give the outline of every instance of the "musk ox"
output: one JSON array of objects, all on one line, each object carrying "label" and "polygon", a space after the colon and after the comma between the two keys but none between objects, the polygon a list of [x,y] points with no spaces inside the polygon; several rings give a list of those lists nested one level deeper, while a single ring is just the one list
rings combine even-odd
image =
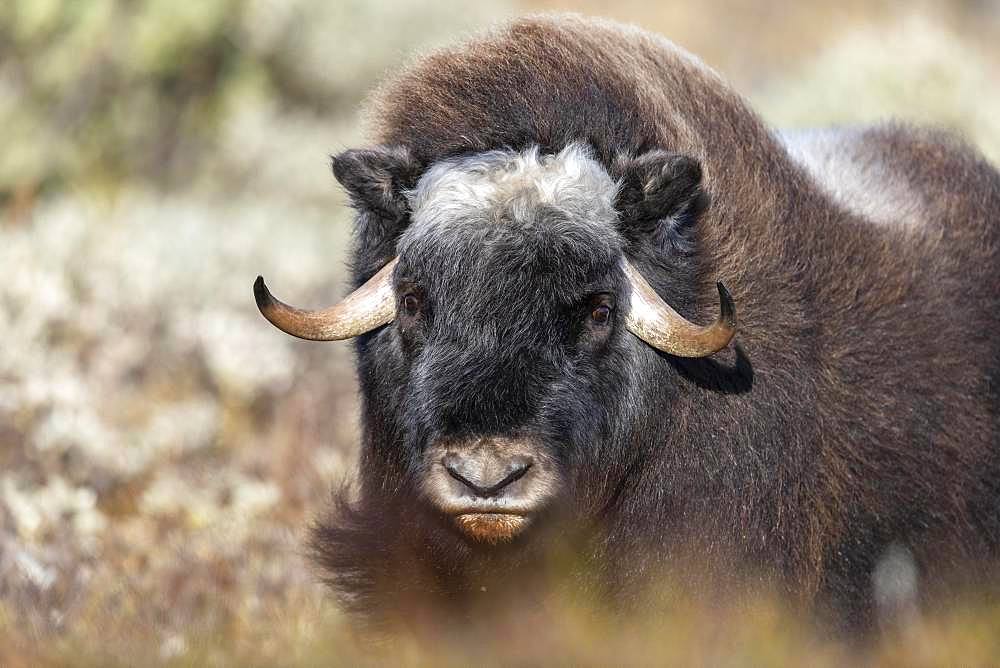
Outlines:
[{"label": "musk ox", "polygon": [[294,309],[273,298],[258,277],[254,294],[265,317],[287,333],[314,340],[355,338],[361,392],[363,436],[357,484],[314,529],[311,545],[331,584],[351,608],[382,618],[405,604],[460,611],[516,593],[530,596],[556,549],[571,551],[580,586],[627,604],[663,568],[705,584],[733,573],[749,574],[850,626],[866,626],[873,613],[872,573],[886,550],[904,550],[924,583],[983,572],[997,555],[1000,533],[1000,176],[978,153],[947,132],[892,124],[801,133],[773,131],[714,71],[661,37],[614,23],[563,15],[525,18],[419,60],[384,84],[368,105],[374,145],[334,156],[332,169],[357,210],[353,255],[354,293],[321,312]]}]

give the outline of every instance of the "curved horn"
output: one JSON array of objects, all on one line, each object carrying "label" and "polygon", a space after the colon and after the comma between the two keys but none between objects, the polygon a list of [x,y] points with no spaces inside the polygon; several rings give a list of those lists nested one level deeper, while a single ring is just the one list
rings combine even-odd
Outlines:
[{"label": "curved horn", "polygon": [[267,320],[284,332],[300,338],[319,341],[341,340],[355,337],[388,323],[395,318],[395,296],[392,281],[392,274],[399,258],[395,258],[369,280],[335,306],[320,310],[304,310],[289,306],[273,297],[265,285],[262,277],[258,276],[254,284],[254,294],[258,308]]},{"label": "curved horn", "polygon": [[662,300],[640,273],[627,260],[623,260],[623,268],[631,287],[631,301],[626,326],[636,336],[652,346],[666,353],[682,357],[703,357],[708,356],[724,348],[734,336],[737,326],[735,306],[729,292],[722,283],[717,283],[721,303],[719,317],[712,325],[698,326],[685,319]]}]

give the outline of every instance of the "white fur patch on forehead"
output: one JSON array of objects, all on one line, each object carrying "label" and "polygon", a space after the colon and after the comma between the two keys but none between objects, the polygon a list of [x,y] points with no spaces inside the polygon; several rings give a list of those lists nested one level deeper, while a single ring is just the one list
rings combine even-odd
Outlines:
[{"label": "white fur patch on forehead", "polygon": [[445,224],[472,216],[481,219],[483,215],[495,215],[501,211],[516,219],[529,214],[530,210],[540,205],[552,206],[579,220],[600,220],[611,223],[615,220],[614,201],[619,187],[585,145],[573,143],[556,154],[541,155],[537,145],[522,152],[497,150],[439,162],[430,167],[413,190],[408,193],[414,223],[418,228],[430,223]]}]

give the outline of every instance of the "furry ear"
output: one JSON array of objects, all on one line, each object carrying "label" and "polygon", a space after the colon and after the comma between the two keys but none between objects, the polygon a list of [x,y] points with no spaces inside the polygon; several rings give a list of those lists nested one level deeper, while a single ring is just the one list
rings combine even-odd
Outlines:
[{"label": "furry ear", "polygon": [[348,192],[355,207],[369,211],[383,218],[397,220],[408,215],[408,206],[403,191],[415,186],[421,174],[420,166],[404,146],[348,150],[332,157],[332,169],[336,178]]},{"label": "furry ear", "polygon": [[699,161],[689,156],[660,150],[653,150],[637,156],[620,156],[615,162],[615,171],[622,184],[616,202],[624,228],[646,234],[654,233],[663,234],[677,247],[681,247],[680,242],[690,243],[685,234],[702,210],[707,206],[708,199],[701,187],[702,172]]}]

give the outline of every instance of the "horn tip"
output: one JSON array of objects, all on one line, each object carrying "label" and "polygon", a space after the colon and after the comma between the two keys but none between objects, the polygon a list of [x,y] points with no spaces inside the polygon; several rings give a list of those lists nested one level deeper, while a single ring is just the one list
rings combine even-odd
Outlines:
[{"label": "horn tip", "polygon": [[266,286],[262,276],[258,275],[254,283],[253,288],[254,295],[257,306],[263,312],[273,305],[274,299]]},{"label": "horn tip", "polygon": [[720,320],[728,325],[730,328],[735,329],[737,325],[736,308],[730,292],[722,282],[717,282],[717,287],[720,298]]}]

